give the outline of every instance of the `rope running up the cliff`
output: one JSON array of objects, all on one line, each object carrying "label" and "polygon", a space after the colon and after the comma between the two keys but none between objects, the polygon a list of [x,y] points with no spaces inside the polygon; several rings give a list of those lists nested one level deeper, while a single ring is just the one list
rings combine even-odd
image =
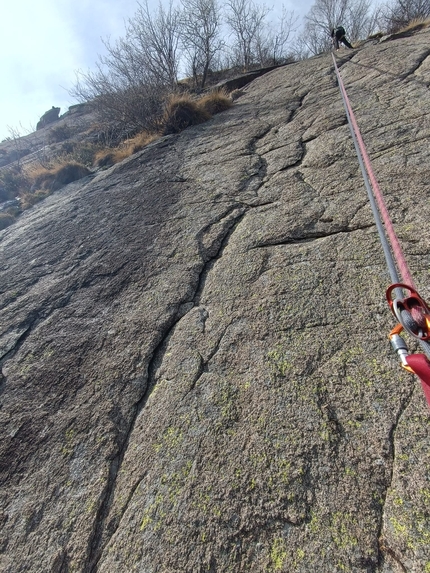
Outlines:
[{"label": "rope running up the cliff", "polygon": [[[430,311],[427,305],[417,292],[399,241],[396,234],[381,191],[373,171],[371,163],[353,112],[333,52],[332,54],[333,62],[349,126],[378,232],[390,275],[393,284],[387,290],[387,300],[393,312],[400,324],[390,332],[390,339],[394,350],[398,353],[403,367],[410,372],[414,373],[420,378],[427,401],[430,407],[430,341]],[[417,339],[424,353],[420,354],[410,355],[406,343],[399,333],[404,329]],[[399,269],[403,282],[400,282],[397,268]]]}]

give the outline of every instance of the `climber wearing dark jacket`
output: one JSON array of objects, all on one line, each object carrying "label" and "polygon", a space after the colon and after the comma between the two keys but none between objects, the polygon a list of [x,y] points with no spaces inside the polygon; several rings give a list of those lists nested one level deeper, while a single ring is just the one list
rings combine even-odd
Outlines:
[{"label": "climber wearing dark jacket", "polygon": [[331,36],[333,40],[333,44],[336,50],[339,48],[339,44],[342,43],[346,46],[351,49],[353,49],[353,47],[348,41],[345,36],[346,33],[344,28],[342,26],[338,26],[331,31]]}]

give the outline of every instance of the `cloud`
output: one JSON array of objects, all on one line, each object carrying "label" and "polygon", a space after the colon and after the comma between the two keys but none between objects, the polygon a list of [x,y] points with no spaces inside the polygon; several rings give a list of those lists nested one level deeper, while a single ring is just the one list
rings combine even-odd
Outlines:
[{"label": "cloud", "polygon": [[[75,102],[68,92],[75,82],[75,71],[80,70],[87,71],[94,68],[99,54],[105,53],[102,38],[116,39],[124,34],[124,22],[134,14],[138,7],[136,0],[123,0],[115,2],[111,0],[41,0],[37,2],[28,0],[3,2],[0,24],[0,76],[1,80],[0,101],[0,140],[10,135],[7,126],[18,128],[21,124],[25,130],[32,131],[42,114],[54,105],[61,108],[62,114]],[[300,15],[304,9],[313,0],[304,0],[297,8]],[[296,9],[291,0],[285,0],[286,9]],[[281,0],[276,0],[274,15],[281,5]],[[150,0],[150,6],[158,4],[158,0]]]},{"label": "cloud", "polygon": [[37,3],[25,0],[21,2],[11,2],[3,7],[0,27],[0,48],[2,55],[0,62],[0,75],[2,87],[0,91],[0,140],[9,135],[7,125],[15,128],[22,124],[23,128],[33,129],[42,114],[53,105],[62,107],[62,113],[74,102],[67,91],[74,83],[76,70],[94,67],[98,54],[103,51],[102,37],[118,37],[124,32],[124,18],[131,17],[138,6],[134,0],[113,3],[106,0],[82,0],[78,2],[70,0],[41,0]]}]

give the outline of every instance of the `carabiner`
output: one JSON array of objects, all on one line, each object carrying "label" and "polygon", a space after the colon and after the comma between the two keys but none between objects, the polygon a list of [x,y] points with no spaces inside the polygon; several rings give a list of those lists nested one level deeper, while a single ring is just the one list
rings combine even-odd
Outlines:
[{"label": "carabiner", "polygon": [[[426,341],[430,339],[430,310],[426,303],[418,293],[411,286],[399,283],[391,285],[386,292],[386,297],[389,305],[398,322],[402,325],[403,329],[416,339]],[[405,298],[393,298],[392,294],[395,289],[401,289],[407,292]]]}]

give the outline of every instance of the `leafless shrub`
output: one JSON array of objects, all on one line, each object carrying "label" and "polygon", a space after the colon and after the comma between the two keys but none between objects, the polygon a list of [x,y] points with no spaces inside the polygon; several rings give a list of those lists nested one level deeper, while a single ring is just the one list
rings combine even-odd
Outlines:
[{"label": "leafless shrub", "polygon": [[255,59],[255,43],[257,39],[262,33],[265,19],[270,10],[264,4],[258,5],[251,0],[227,0],[227,13],[226,20],[234,39],[233,49],[236,51],[238,63],[242,65],[245,71],[249,70]]},{"label": "leafless shrub", "polygon": [[204,88],[209,70],[216,56],[221,50],[223,46],[223,42],[220,36],[221,17],[219,5],[216,0],[182,0],[183,11],[181,17],[181,39],[184,49],[189,67],[196,86],[198,85],[202,89]]},{"label": "leafless shrub", "polygon": [[379,20],[380,26],[388,33],[394,33],[406,30],[410,25],[415,26],[426,25],[426,21],[430,16],[430,0],[394,0],[381,8],[381,14]]},{"label": "leafless shrub", "polygon": [[102,120],[106,123],[118,123],[125,129],[154,129],[162,114],[163,108],[163,100],[176,84],[179,61],[179,11],[170,3],[166,10],[160,3],[155,14],[151,15],[147,1],[139,6],[138,12],[126,24],[125,36],[114,43],[106,39],[105,44],[107,55],[100,57],[95,72],[78,72],[76,84],[70,93],[80,101],[93,101]]},{"label": "leafless shrub", "polygon": [[16,198],[24,191],[29,189],[31,185],[28,175],[20,165],[15,165],[9,168],[5,168],[0,171],[0,202],[11,200]]},{"label": "leafless shrub", "polygon": [[27,143],[23,137],[23,133],[20,129],[8,126],[8,130],[10,135],[11,136],[7,139],[13,143],[13,153],[11,154],[12,160],[16,163],[17,167],[20,167],[22,158],[31,153],[31,149],[28,147]]}]

